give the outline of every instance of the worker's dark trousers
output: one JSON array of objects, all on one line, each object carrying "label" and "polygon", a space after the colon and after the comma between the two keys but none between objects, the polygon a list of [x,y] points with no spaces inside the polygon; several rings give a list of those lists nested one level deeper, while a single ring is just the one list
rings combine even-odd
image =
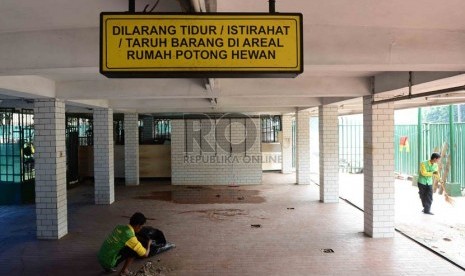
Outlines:
[{"label": "worker's dark trousers", "polygon": [[426,185],[419,183],[418,182],[419,193],[420,199],[421,199],[424,210],[422,210],[426,213],[430,212],[430,210],[433,199],[432,185]]}]

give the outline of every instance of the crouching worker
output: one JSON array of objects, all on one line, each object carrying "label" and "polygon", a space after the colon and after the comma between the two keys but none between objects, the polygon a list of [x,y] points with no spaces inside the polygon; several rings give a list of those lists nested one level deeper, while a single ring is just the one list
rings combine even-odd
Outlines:
[{"label": "crouching worker", "polygon": [[146,247],[145,247],[140,243],[135,234],[140,231],[146,220],[145,216],[141,213],[137,212],[130,217],[129,225],[117,225],[112,232],[103,243],[98,254],[98,259],[100,264],[106,272],[116,271],[116,267],[123,261],[125,261],[120,275],[130,275],[128,267],[136,257],[149,257],[152,240],[148,239]]}]

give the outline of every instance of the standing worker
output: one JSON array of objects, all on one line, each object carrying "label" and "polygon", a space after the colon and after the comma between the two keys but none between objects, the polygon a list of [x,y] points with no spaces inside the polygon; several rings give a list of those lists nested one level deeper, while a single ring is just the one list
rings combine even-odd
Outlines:
[{"label": "standing worker", "polygon": [[423,208],[423,213],[431,215],[434,215],[430,210],[433,199],[433,178],[439,179],[440,177],[438,170],[438,163],[441,157],[439,153],[432,153],[430,160],[425,161],[420,163],[420,168],[418,180],[419,195],[422,202]]}]

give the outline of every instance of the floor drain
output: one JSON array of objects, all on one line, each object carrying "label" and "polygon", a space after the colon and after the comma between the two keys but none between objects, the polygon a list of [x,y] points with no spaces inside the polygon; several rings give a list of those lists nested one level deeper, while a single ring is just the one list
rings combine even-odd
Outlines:
[{"label": "floor drain", "polygon": [[326,253],[334,253],[334,250],[329,248],[327,249],[321,249],[321,252]]}]

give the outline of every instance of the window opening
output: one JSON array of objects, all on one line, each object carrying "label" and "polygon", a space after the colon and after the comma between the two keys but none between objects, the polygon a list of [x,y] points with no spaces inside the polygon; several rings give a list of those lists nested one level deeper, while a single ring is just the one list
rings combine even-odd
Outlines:
[{"label": "window opening", "polygon": [[265,143],[271,143],[278,142],[278,133],[282,130],[281,117],[282,116],[276,115],[275,116],[271,116],[261,117],[261,132],[262,142]]}]

